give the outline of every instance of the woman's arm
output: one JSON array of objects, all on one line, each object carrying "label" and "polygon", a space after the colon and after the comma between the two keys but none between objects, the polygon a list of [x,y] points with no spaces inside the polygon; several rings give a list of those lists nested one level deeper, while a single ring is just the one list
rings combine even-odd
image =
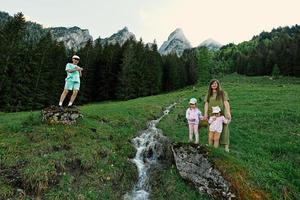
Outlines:
[{"label": "woman's arm", "polygon": [[205,102],[204,109],[204,119],[207,120],[208,118],[208,102]]},{"label": "woman's arm", "polygon": [[231,121],[231,119],[227,118],[226,119],[223,115],[222,118],[222,120],[224,124],[229,124]]},{"label": "woman's arm", "polygon": [[224,105],[227,112],[228,113],[224,113],[226,118],[230,119],[231,121],[231,116],[230,105],[228,101],[226,101],[228,100],[224,101]]}]

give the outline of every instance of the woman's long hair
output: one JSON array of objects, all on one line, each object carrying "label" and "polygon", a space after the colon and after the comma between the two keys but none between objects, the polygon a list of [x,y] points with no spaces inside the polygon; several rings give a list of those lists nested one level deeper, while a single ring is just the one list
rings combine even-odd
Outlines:
[{"label": "woman's long hair", "polygon": [[211,87],[211,85],[215,82],[216,82],[218,86],[217,89],[217,94],[216,98],[217,100],[222,99],[223,102],[224,98],[224,93],[221,87],[220,82],[216,79],[212,79],[209,84],[208,88],[207,97],[206,101],[209,102],[210,97],[213,95],[213,91]]}]

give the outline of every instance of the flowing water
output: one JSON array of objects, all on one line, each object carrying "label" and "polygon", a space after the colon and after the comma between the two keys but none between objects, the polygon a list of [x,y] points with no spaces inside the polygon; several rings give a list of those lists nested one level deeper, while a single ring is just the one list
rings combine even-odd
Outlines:
[{"label": "flowing water", "polygon": [[[150,121],[146,130],[141,131],[140,135],[132,140],[133,145],[136,149],[136,155],[131,161],[136,164],[138,171],[138,181],[131,192],[124,195],[124,200],[145,200],[149,199],[150,190],[149,181],[148,171],[151,165],[155,165],[157,162],[157,154],[155,146],[159,138],[163,136],[161,130],[156,127],[160,120],[169,113],[172,107],[176,105],[176,102],[165,109],[162,116],[155,120]],[[145,156],[146,151],[148,151],[151,150],[151,156]]]}]

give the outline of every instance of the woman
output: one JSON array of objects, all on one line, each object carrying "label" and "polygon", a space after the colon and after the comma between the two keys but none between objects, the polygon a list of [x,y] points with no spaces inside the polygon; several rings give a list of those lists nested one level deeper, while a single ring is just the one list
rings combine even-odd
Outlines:
[{"label": "woman", "polygon": [[[231,114],[230,110],[229,99],[226,92],[221,89],[221,86],[218,80],[214,79],[210,81],[208,89],[208,92],[204,99],[205,103],[204,110],[204,119],[207,120],[211,115],[212,117],[212,107],[219,106],[221,109],[221,115],[224,115],[227,119],[231,120]],[[228,124],[224,124],[223,129],[221,134],[220,143],[224,145],[225,151],[229,152],[229,129]]]}]

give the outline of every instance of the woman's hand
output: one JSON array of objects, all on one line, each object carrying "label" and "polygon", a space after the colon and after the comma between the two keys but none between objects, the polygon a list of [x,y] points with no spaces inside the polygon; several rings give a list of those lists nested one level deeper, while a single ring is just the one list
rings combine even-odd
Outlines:
[{"label": "woman's hand", "polygon": [[208,120],[208,115],[206,115],[208,114],[204,115],[203,120]]},{"label": "woman's hand", "polygon": [[231,114],[232,113],[227,113],[226,118],[230,120],[232,119]]}]

